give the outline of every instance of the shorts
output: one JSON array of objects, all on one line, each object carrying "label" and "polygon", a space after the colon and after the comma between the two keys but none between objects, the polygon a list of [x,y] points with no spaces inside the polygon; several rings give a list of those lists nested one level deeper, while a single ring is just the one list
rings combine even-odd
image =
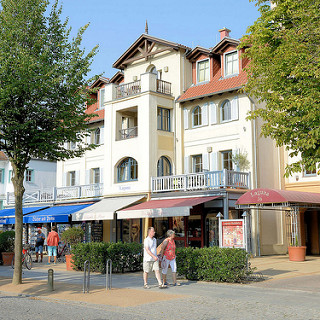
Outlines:
[{"label": "shorts", "polygon": [[40,246],[36,246],[35,248],[35,252],[41,254],[43,253],[43,247],[41,244]]},{"label": "shorts", "polygon": [[48,246],[48,256],[57,256],[57,247],[55,246]]},{"label": "shorts", "polygon": [[158,260],[156,261],[144,261],[143,264],[143,271],[147,273],[151,272],[152,271],[158,271],[159,269],[159,264]]},{"label": "shorts", "polygon": [[169,265],[170,265],[172,272],[172,273],[176,273],[177,269],[176,263],[176,259],[170,260],[169,260],[164,257],[162,263],[161,262],[162,270],[162,274],[165,274],[166,276],[168,269]]}]

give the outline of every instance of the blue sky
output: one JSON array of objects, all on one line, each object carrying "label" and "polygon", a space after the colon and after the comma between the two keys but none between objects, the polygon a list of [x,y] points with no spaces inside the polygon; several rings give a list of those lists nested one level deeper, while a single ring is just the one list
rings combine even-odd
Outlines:
[{"label": "blue sky", "polygon": [[69,24],[75,33],[82,26],[90,22],[89,29],[85,32],[83,44],[85,48],[90,49],[98,43],[99,51],[93,62],[91,75],[102,73],[107,77],[111,77],[117,70],[113,69],[112,65],[123,52],[144,32],[145,20],[148,19],[149,31],[150,35],[193,47],[198,45],[209,48],[215,45],[219,39],[218,29],[226,27],[232,30],[231,37],[240,38],[246,31],[247,27],[257,19],[259,15],[254,3],[247,0],[200,0],[196,1],[184,0],[142,0],[134,1],[124,0],[120,1],[108,0],[93,1],[89,0],[59,0],[63,7],[63,16],[69,16]]}]

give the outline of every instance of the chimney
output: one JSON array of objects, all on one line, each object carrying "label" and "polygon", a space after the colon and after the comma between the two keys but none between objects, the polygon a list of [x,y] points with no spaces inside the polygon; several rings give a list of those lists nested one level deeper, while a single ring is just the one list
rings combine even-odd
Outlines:
[{"label": "chimney", "polygon": [[229,37],[229,32],[230,34],[231,30],[225,27],[219,30],[220,34],[220,40],[221,40],[226,37]]}]

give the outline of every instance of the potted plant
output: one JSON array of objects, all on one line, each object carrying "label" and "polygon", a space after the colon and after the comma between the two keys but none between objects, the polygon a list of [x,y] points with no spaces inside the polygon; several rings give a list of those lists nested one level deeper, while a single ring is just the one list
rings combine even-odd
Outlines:
[{"label": "potted plant", "polygon": [[[72,246],[80,242],[82,242],[84,235],[84,231],[79,227],[73,227],[64,231],[61,236],[61,240],[67,244],[68,244],[71,250]],[[68,271],[72,271],[74,266],[73,263],[72,256],[74,255],[70,254],[66,256],[66,267]]]},{"label": "potted plant", "polygon": [[306,251],[306,246],[299,246],[299,243],[297,235],[295,237],[295,243],[290,245],[288,248],[289,260],[298,262],[305,261]]},{"label": "potted plant", "polygon": [[14,246],[15,232],[13,231],[6,231],[0,234],[0,251],[2,255],[3,265],[10,266],[12,262],[12,260],[14,256]]}]

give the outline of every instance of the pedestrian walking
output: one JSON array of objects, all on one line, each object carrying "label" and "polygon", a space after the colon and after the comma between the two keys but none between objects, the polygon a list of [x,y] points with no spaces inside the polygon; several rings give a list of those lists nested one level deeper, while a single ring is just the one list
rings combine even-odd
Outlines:
[{"label": "pedestrian walking", "polygon": [[54,264],[56,264],[57,253],[57,249],[59,242],[59,235],[58,235],[56,226],[54,226],[53,225],[52,230],[48,235],[47,241],[48,249],[48,264],[50,264],[51,256],[55,257],[54,258]]},{"label": "pedestrian walking", "polygon": [[42,264],[43,260],[43,247],[45,239],[45,235],[42,232],[41,228],[38,228],[37,231],[35,247],[36,256],[36,260],[34,262],[38,263],[39,256],[40,254],[40,261]]},{"label": "pedestrian walking", "polygon": [[152,271],[154,271],[160,289],[168,287],[162,283],[161,278],[159,267],[159,263],[157,253],[157,243],[155,237],[154,239],[155,232],[154,228],[150,227],[149,229],[148,227],[148,235],[144,242],[143,266],[143,270],[144,272],[143,276],[144,282],[144,286],[145,290],[150,288],[148,284],[148,274]]},{"label": "pedestrian walking", "polygon": [[175,237],[175,232],[172,230],[168,230],[167,233],[167,237],[164,241],[162,245],[160,256],[162,257],[162,261],[161,265],[162,269],[163,284],[167,286],[168,285],[167,280],[167,272],[170,265],[171,271],[172,269],[173,286],[180,286],[180,283],[177,282],[176,271],[177,271],[176,260],[176,247],[174,239]]}]

